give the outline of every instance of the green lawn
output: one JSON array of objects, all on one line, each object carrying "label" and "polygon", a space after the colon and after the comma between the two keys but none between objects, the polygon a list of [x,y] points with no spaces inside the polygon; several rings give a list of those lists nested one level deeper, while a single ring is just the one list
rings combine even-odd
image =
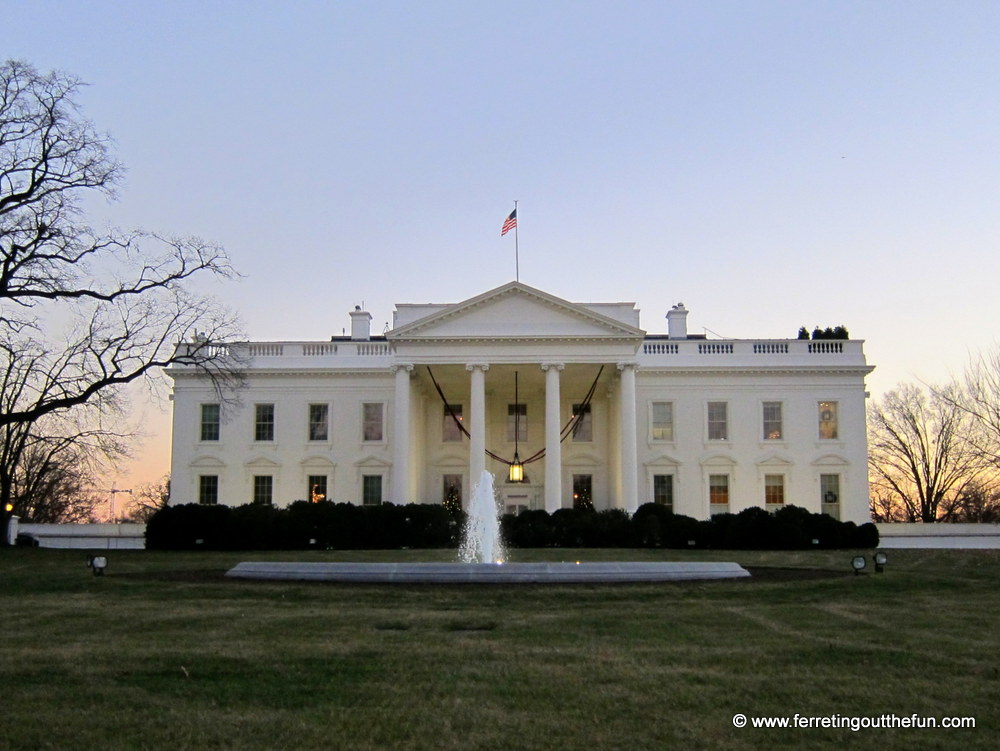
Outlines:
[{"label": "green lawn", "polygon": [[[454,551],[280,554],[112,552],[106,577],[91,576],[83,552],[0,549],[0,595],[3,641],[0,650],[0,749],[623,749],[825,748],[830,749],[995,749],[1000,743],[996,713],[1000,702],[1000,556],[996,551],[892,551],[885,574],[850,575],[850,552],[514,551],[513,560],[736,560],[757,573],[753,580],[670,584],[562,586],[371,586],[228,581],[221,574],[239,560],[451,560]],[[732,719],[737,712],[748,716],[869,717],[975,717],[975,729],[736,728]]]}]

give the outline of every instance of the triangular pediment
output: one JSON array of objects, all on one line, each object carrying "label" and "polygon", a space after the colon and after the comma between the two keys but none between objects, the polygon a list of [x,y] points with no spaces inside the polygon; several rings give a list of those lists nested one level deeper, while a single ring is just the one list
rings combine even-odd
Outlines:
[{"label": "triangular pediment", "polygon": [[513,282],[456,304],[444,306],[425,316],[393,330],[386,335],[389,340],[397,341],[511,339],[524,340],[581,339],[640,339],[645,335],[642,330],[632,325],[517,282]]}]

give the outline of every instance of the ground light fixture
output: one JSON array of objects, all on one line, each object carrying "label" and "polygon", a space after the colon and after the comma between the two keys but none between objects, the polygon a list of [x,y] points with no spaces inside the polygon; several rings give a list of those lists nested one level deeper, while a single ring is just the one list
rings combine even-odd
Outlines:
[{"label": "ground light fixture", "polygon": [[866,557],[861,555],[853,557],[851,564],[854,571],[855,575],[859,575],[865,568],[867,564]]},{"label": "ground light fixture", "polygon": [[88,559],[88,566],[92,569],[94,576],[103,576],[105,568],[107,567],[108,563],[106,556],[90,556]]},{"label": "ground light fixture", "polygon": [[884,568],[888,560],[887,554],[883,551],[877,551],[873,557],[876,572],[880,573],[884,572]]}]

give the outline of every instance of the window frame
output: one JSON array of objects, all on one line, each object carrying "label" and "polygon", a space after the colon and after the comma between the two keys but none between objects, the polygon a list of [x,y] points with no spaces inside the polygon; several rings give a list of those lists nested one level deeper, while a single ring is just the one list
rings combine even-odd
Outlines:
[{"label": "window frame", "polygon": [[[218,403],[202,403],[200,406],[200,441],[207,442],[218,442],[221,438],[221,405]],[[206,411],[211,408],[214,408],[214,420],[207,418]],[[214,432],[214,436],[205,434]]]},{"label": "window frame", "polygon": [[[507,408],[507,417],[505,437],[507,443],[528,442],[528,417],[527,404],[520,402],[518,403],[508,403]],[[519,409],[519,415],[514,412]],[[517,434],[515,438],[515,425]]]},{"label": "window frame", "polygon": [[839,401],[835,400],[820,400],[817,404],[818,439],[822,441],[835,441],[839,440]]},{"label": "window frame", "polygon": [[[329,441],[330,433],[330,424],[329,419],[330,411],[328,403],[311,403],[308,405],[307,426],[307,440],[310,442],[325,442]],[[321,419],[318,419],[320,415],[315,414],[316,411],[321,411]]]},{"label": "window frame", "polygon": [[[667,508],[672,512],[674,511],[675,498],[674,487],[674,477],[673,473],[657,473],[652,475],[652,502]],[[668,501],[661,501],[659,496],[662,488],[657,488],[659,481],[666,481],[666,495],[670,497]]]},{"label": "window frame", "polygon": [[[675,440],[675,427],[674,402],[658,400],[650,402],[650,441],[661,443],[673,443]],[[667,407],[669,414],[669,419],[665,421],[657,421],[657,407]],[[669,436],[657,435],[658,431],[664,431],[669,430]],[[664,426],[666,427],[658,427],[658,425]]]},{"label": "window frame", "polygon": [[[328,492],[329,484],[329,477],[325,474],[320,475],[307,475],[307,498],[314,503],[328,500],[329,496]],[[322,485],[321,493],[317,488]]]},{"label": "window frame", "polygon": [[[377,506],[382,504],[384,500],[384,475],[380,473],[375,473],[371,474],[362,474],[361,478],[362,482],[362,492],[361,503],[365,506]],[[369,491],[373,489],[368,486],[373,485],[377,479],[378,499],[374,499],[369,496]]]},{"label": "window frame", "polygon": [[441,439],[443,443],[460,443],[464,437],[463,433],[452,417],[449,409],[453,412],[460,422],[464,424],[463,404],[450,404],[446,406],[442,405],[443,418],[442,423],[442,437]]},{"label": "window frame", "polygon": [[[706,437],[708,441],[715,443],[725,443],[729,441],[728,401],[720,400],[712,400],[706,402]],[[713,408],[717,409],[721,408],[723,413],[721,421],[717,415],[713,416]],[[717,431],[720,424],[721,426],[721,431]],[[712,430],[714,426],[717,430]],[[717,434],[721,432],[721,436]]]},{"label": "window frame", "polygon": [[763,478],[764,502],[765,509],[772,507],[779,508],[786,505],[786,491],[787,479],[785,475],[780,473],[764,473]]},{"label": "window frame", "polygon": [[275,434],[276,412],[274,403],[256,403],[254,415],[254,442],[273,442],[275,439]]},{"label": "window frame", "polygon": [[252,484],[253,483],[251,504],[255,505],[273,505],[274,483],[274,479],[273,475],[253,475]]},{"label": "window frame", "polygon": [[199,475],[198,478],[199,485],[198,490],[198,501],[199,505],[218,505],[219,499],[219,476],[215,474],[209,475]]},{"label": "window frame", "polygon": [[573,443],[593,443],[594,439],[593,411],[591,404],[576,403],[571,405],[571,415],[574,419],[582,410],[583,416],[574,426],[571,439]]},{"label": "window frame", "polygon": [[[361,430],[363,443],[385,443],[385,402],[362,402],[361,413]],[[375,438],[373,434],[369,435],[369,428],[377,426],[378,430],[378,434]],[[374,411],[377,407],[377,421],[374,420]],[[368,415],[371,410],[372,415]]]},{"label": "window frame", "polygon": [[572,473],[571,480],[573,508],[581,508],[594,509],[593,492],[593,473]]},{"label": "window frame", "polygon": [[[779,400],[762,401],[761,413],[762,423],[762,440],[770,442],[778,442],[786,440],[784,430],[784,413],[783,402]],[[769,409],[777,411],[777,417],[768,415]],[[775,424],[777,435],[772,435],[775,431]]]},{"label": "window frame", "polygon": [[[731,476],[729,472],[709,472],[707,481],[709,502],[709,506],[710,512],[713,507],[720,508],[724,506],[727,511],[730,508],[732,495],[732,487]],[[715,488],[721,488],[724,493],[725,501],[716,500]],[[724,485],[721,485],[716,482],[720,478],[724,479]]]}]

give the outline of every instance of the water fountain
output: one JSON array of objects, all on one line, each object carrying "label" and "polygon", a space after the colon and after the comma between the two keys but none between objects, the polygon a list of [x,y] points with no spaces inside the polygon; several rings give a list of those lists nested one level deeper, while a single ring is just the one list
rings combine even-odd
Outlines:
[{"label": "water fountain", "polygon": [[492,474],[484,470],[474,490],[467,515],[462,543],[459,550],[459,560],[467,564],[501,564],[505,562],[506,556],[500,529],[498,504]]},{"label": "water fountain", "polygon": [[475,488],[468,510],[466,525],[457,563],[340,563],[318,562],[242,562],[227,572],[226,577],[255,579],[329,581],[396,584],[405,583],[426,583],[521,584],[653,582],[749,577],[750,573],[736,563],[687,561],[683,562],[548,562],[532,563],[508,562],[500,530],[498,505],[492,475],[485,470]]}]

